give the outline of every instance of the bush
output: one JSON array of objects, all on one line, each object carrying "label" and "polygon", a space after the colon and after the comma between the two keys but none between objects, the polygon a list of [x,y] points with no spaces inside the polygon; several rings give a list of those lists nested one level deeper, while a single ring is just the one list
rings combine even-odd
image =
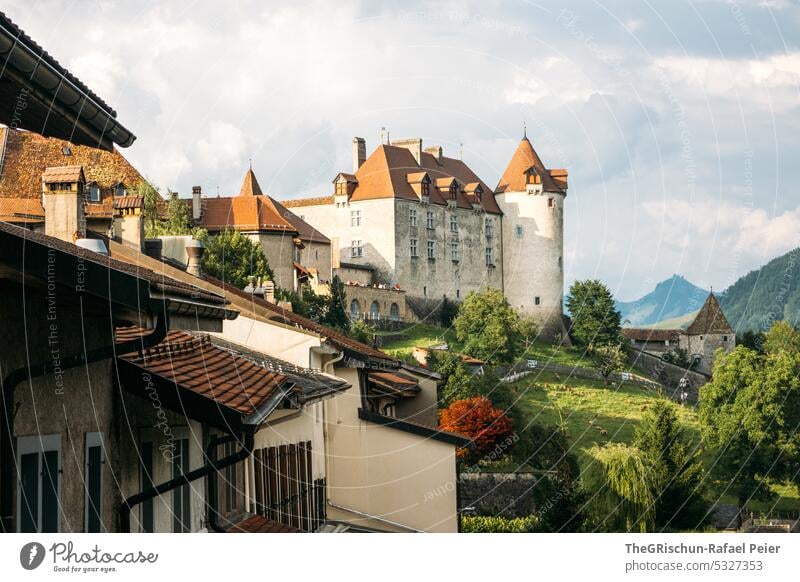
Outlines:
[{"label": "bush", "polygon": [[498,289],[488,289],[484,292],[480,293],[471,292],[460,307],[454,325],[458,341],[463,343],[465,352],[490,364],[512,363],[525,349],[527,326]]},{"label": "bush", "polygon": [[541,531],[538,517],[532,516],[520,518],[507,518],[488,516],[462,516],[461,521],[462,533],[529,533]]},{"label": "bush", "polygon": [[[471,458],[479,457],[493,448],[497,442],[510,435],[513,431],[512,421],[506,416],[502,410],[494,408],[488,398],[481,396],[454,401],[450,406],[440,412],[440,427],[444,430],[460,433],[469,438],[473,444]],[[471,452],[466,449],[460,449],[457,454],[461,457],[467,456]]]}]

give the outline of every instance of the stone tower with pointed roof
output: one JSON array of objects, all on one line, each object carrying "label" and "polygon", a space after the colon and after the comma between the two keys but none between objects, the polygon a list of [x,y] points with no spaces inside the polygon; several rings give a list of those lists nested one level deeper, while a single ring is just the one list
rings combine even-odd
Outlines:
[{"label": "stone tower with pointed roof", "polygon": [[503,291],[510,304],[521,313],[532,317],[540,324],[542,336],[546,339],[555,340],[566,335],[563,320],[564,267],[563,254],[563,211],[567,188],[567,171],[562,169],[547,169],[526,135],[520,141],[495,190],[495,198],[503,214]]},{"label": "stone tower with pointed roof", "polygon": [[688,326],[679,339],[679,347],[698,360],[696,370],[702,373],[710,374],[713,368],[714,356],[718,349],[722,349],[726,352],[732,351],[735,346],[735,333],[725,316],[716,296],[711,292],[692,322]]}]

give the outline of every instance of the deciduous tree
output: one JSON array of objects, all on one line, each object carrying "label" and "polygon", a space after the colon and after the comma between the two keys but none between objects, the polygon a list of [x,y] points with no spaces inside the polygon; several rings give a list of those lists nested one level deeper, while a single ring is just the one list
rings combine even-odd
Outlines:
[{"label": "deciduous tree", "polygon": [[613,296],[608,288],[598,280],[575,281],[571,287],[566,303],[571,319],[571,334],[580,344],[591,347],[620,344],[621,340],[620,330],[621,322],[620,312],[616,309]]}]

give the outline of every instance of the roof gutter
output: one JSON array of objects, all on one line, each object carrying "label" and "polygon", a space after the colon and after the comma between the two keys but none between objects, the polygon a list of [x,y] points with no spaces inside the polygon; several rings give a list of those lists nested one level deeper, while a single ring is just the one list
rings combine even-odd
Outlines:
[{"label": "roof gutter", "polygon": [[[0,531],[8,533],[15,531],[13,503],[14,489],[17,479],[15,475],[14,422],[15,409],[13,410],[16,386],[26,380],[31,381],[36,378],[53,372],[54,366],[52,360],[18,368],[4,377],[2,383],[2,400],[0,404],[3,429],[0,434]],[[81,353],[62,358],[59,363],[63,371],[114,357],[118,353],[127,353],[145,349],[157,345],[166,337],[169,326],[169,312],[163,307],[157,314],[156,326],[150,334],[119,344],[114,344],[86,353]]]}]

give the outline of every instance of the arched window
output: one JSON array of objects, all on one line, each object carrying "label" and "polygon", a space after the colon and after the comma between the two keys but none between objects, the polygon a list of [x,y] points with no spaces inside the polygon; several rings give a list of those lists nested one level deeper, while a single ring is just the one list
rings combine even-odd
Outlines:
[{"label": "arched window", "polygon": [[392,303],[390,307],[390,316],[391,320],[395,321],[399,320],[399,307],[397,303]]},{"label": "arched window", "polygon": [[355,316],[357,317],[360,313],[360,305],[357,299],[353,299],[350,304],[350,309],[351,315]]},{"label": "arched window", "polygon": [[378,302],[374,300],[371,304],[370,309],[370,315],[371,319],[379,319],[380,317],[380,307]]}]

